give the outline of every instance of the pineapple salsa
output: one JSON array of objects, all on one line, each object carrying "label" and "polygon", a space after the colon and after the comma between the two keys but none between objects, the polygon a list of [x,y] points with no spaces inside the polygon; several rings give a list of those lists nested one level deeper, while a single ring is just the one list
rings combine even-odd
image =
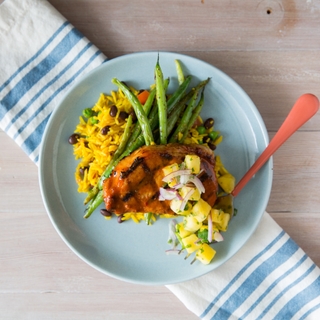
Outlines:
[{"label": "pineapple salsa", "polygon": [[[200,166],[200,158],[196,155],[186,155],[184,161],[180,164],[175,163],[163,168],[164,177],[162,181],[167,184],[167,188],[160,188],[159,201],[170,200],[170,207],[177,215],[182,217],[182,221],[178,223],[175,219],[170,222],[170,232],[169,241],[174,247],[166,252],[169,253],[179,253],[184,249],[187,254],[186,258],[195,252],[195,257],[193,261],[198,260],[205,264],[209,264],[215,256],[216,252],[210,245],[211,243],[223,241],[223,237],[221,233],[227,231],[228,225],[233,213],[233,207],[231,211],[229,203],[229,208],[223,205],[219,208],[218,206],[211,207],[206,201],[201,198],[201,194],[205,192],[204,186],[198,177],[201,173]],[[219,156],[216,156],[216,164],[215,171],[218,183],[223,192],[230,194],[235,186],[235,179],[224,167]],[[180,245],[181,249],[176,248]]]}]

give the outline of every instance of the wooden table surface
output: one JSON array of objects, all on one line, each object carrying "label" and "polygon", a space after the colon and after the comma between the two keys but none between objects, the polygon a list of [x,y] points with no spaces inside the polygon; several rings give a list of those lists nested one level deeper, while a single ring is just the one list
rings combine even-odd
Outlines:
[{"label": "wooden table surface", "polygon": [[[124,54],[149,50],[164,50],[187,54],[210,63],[225,72],[242,86],[256,105],[264,120],[270,136],[274,135],[295,101],[301,94],[309,92],[320,97],[320,1],[314,0],[240,0],[215,1],[211,0],[151,0],[147,1],[131,0],[50,0],[51,4],[111,59]],[[4,132],[0,130],[0,319],[193,319],[197,319],[166,287],[134,285],[116,280],[100,273],[81,261],[64,243],[51,225],[40,196],[37,168],[12,140]],[[267,210],[279,224],[320,267],[320,115],[318,114],[285,143],[274,157],[274,182]]]}]

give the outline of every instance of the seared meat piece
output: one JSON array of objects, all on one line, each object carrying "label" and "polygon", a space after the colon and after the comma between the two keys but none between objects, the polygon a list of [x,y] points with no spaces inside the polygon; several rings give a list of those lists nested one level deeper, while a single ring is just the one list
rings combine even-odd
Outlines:
[{"label": "seared meat piece", "polygon": [[162,145],[146,146],[137,150],[130,155],[119,162],[109,178],[104,181],[103,185],[104,199],[107,210],[118,215],[128,212],[138,212],[160,214],[175,214],[170,208],[170,201],[159,201],[159,188],[165,184],[162,181],[164,175],[161,169],[170,164],[183,162],[186,155],[198,155],[201,160],[201,169],[204,169],[199,177],[205,188],[205,193],[202,194],[202,198],[208,202],[212,207],[215,203],[218,186],[214,170],[215,160],[213,152],[205,146],[197,145],[167,144],[169,145]]}]

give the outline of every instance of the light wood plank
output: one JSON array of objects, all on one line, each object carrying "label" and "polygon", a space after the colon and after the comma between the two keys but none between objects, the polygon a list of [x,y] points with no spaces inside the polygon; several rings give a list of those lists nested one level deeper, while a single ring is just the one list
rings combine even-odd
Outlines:
[{"label": "light wood plank", "polygon": [[[279,127],[297,98],[303,93],[310,92],[320,96],[320,67],[319,63],[320,45],[320,1],[276,0],[211,1],[207,0],[146,1],[104,0],[49,0],[53,5],[78,29],[111,59],[127,53],[152,50],[184,53],[203,60],[222,70],[237,82],[248,93],[260,112],[271,138]],[[51,225],[42,202],[39,188],[37,168],[21,150],[4,132],[0,130],[0,300],[1,319],[101,319],[197,319],[166,287],[142,286],[122,282],[109,277],[91,268],[78,258],[64,243]],[[318,114],[286,143],[274,156],[274,181],[267,209],[275,220],[310,257],[319,267],[320,263],[320,203],[318,192],[320,185],[320,114]]]},{"label": "light wood plank", "polygon": [[[222,1],[199,0],[191,1],[180,0],[172,1],[168,0],[160,1],[142,1],[134,0],[129,2],[125,0],[111,1],[103,1],[49,0],[53,5],[72,23],[103,51],[134,51],[157,50],[184,51],[198,51],[241,50],[245,51],[256,50],[284,50],[319,49],[320,40],[318,36],[319,25],[320,5],[317,1],[294,1],[290,0],[280,1],[258,1],[254,0],[238,1],[234,0]],[[272,11],[269,15],[268,10]]]}]

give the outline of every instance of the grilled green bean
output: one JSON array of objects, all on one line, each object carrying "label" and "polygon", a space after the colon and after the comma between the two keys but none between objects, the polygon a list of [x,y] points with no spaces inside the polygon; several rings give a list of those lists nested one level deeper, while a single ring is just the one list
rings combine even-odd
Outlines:
[{"label": "grilled green bean", "polygon": [[132,117],[133,116],[129,115],[127,122],[121,141],[110,162],[104,172],[100,178],[98,183],[88,194],[83,204],[87,204],[91,199],[95,197],[98,192],[102,187],[103,180],[110,175],[111,172],[114,166],[117,162],[120,156],[124,151],[128,142],[130,135],[130,130],[132,123]]},{"label": "grilled green bean", "polygon": [[144,110],[141,104],[138,99],[130,90],[124,83],[113,77],[112,82],[112,83],[116,85],[120,88],[132,105],[133,107],[141,127],[143,136],[144,136],[146,145],[149,145],[153,143],[153,136],[152,131],[149,124],[148,119]]},{"label": "grilled green bean", "polygon": [[179,60],[177,60],[176,58],[175,63],[178,79],[178,82],[180,86],[183,83],[185,79],[182,67]]},{"label": "grilled green bean", "polygon": [[199,90],[195,90],[191,99],[180,121],[178,126],[169,140],[170,143],[179,142],[179,133],[183,133],[191,117],[193,111],[195,107],[197,98],[198,98]]},{"label": "grilled green bean", "polygon": [[85,212],[84,218],[89,218],[94,211],[94,210],[98,208],[99,206],[103,201],[103,190],[98,190],[98,192],[94,198],[91,201]]},{"label": "grilled green bean", "polygon": [[158,59],[155,68],[156,90],[156,98],[158,106],[159,120],[160,142],[162,144],[166,144],[167,142],[167,106],[166,97],[163,80],[163,75],[159,62],[159,56],[158,54]]},{"label": "grilled green bean", "polygon": [[[152,108],[156,92],[156,90],[155,88],[151,90],[146,102],[143,107],[146,114],[146,116],[148,116]],[[137,122],[133,130],[129,139],[128,144],[129,145],[137,139],[141,132],[141,127],[139,122]]]},{"label": "grilled green bean", "polygon": [[192,79],[192,78],[190,75],[186,77],[184,81],[174,93],[168,100],[167,103],[167,107],[168,113],[170,113],[178,102],[181,100],[185,93]]},{"label": "grilled green bean", "polygon": [[203,88],[200,99],[192,114],[188,123],[183,134],[183,136],[179,142],[183,144],[190,130],[195,122],[201,111],[204,103],[204,90]]}]

